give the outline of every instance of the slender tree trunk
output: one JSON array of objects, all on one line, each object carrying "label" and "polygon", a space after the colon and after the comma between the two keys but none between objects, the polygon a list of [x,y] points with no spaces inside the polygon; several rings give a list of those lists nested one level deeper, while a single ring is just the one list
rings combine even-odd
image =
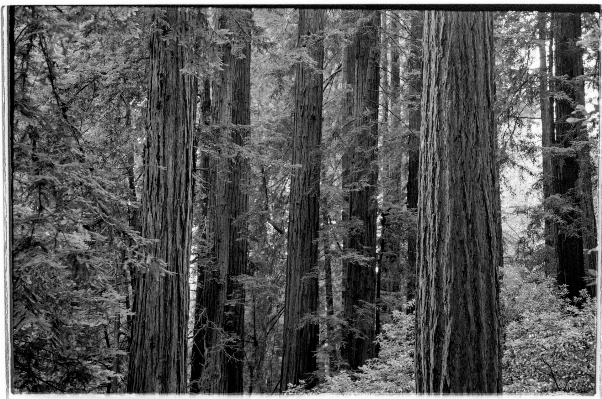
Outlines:
[{"label": "slender tree trunk", "polygon": [[[326,329],[326,336],[329,370],[331,374],[335,371],[336,348],[335,343],[335,330],[333,324],[334,320],[334,297],[333,288],[332,265],[331,241],[327,233],[324,239],[324,268],[325,290],[326,312],[327,316]],[[330,221],[328,213],[328,205],[324,203],[321,210],[324,229],[329,229]]]},{"label": "slender tree trunk", "polygon": [[[128,207],[128,225],[133,229],[139,233],[140,231],[140,209],[134,205],[138,202],[136,190],[135,167],[135,147],[132,141],[127,157],[127,175],[129,192],[128,199],[130,205]],[[127,311],[132,311],[133,297],[135,290],[135,268],[130,262],[126,267],[125,263],[128,252],[124,249],[123,259],[124,263],[122,270],[126,288],[125,303]],[[128,103],[126,106],[126,129],[132,129],[133,127],[131,116],[131,110]],[[129,314],[126,317],[126,331],[132,331],[132,324],[133,316]],[[131,248],[135,245],[134,241],[131,237],[127,242]],[[127,347],[131,346],[131,333],[127,337],[128,342]]]},{"label": "slender tree trunk", "polygon": [[[557,148],[552,158],[552,175],[551,194],[559,195],[574,208],[567,212],[565,207],[555,209],[557,215],[563,219],[563,223],[554,222],[555,244],[558,258],[557,279],[558,284],[566,284],[571,298],[579,295],[579,291],[585,288],[585,261],[584,250],[595,247],[596,237],[593,207],[589,147],[587,135],[579,123],[575,124],[566,122],[566,118],[582,116],[572,114],[578,104],[584,105],[584,91],[583,82],[579,77],[583,75],[582,49],[575,44],[581,37],[581,13],[554,13],[554,39],[556,47],[555,61],[556,91],[560,91],[567,95],[556,99],[555,132],[552,143]],[[595,269],[595,263],[590,265],[589,258],[587,267]]]},{"label": "slender tree trunk", "polygon": [[[181,68],[189,67],[189,49],[180,45],[192,22],[192,12],[175,7],[165,9],[165,19],[155,18],[158,28],[152,35],[151,40],[147,118],[147,140],[144,157],[145,161],[141,219],[142,236],[158,241],[147,246],[146,268],[140,271],[136,279],[135,312],[134,316],[127,390],[131,393],[185,393],[187,388],[187,342],[189,291],[188,282],[192,215],[191,211],[192,189],[192,146],[197,89],[196,78],[180,73]],[[169,30],[172,41],[163,39]]]},{"label": "slender tree trunk", "polygon": [[[378,177],[382,180],[379,184],[382,190],[381,231],[380,239],[379,270],[379,279],[381,283],[381,290],[386,293],[395,295],[399,293],[401,285],[400,264],[401,238],[399,229],[396,225],[396,209],[400,209],[401,199],[401,175],[402,159],[398,142],[401,135],[400,122],[401,115],[400,92],[400,62],[399,43],[395,43],[386,46],[391,58],[390,71],[386,71],[384,63],[381,67],[385,74],[390,75],[390,83],[386,89],[389,93],[384,93],[385,100],[380,102],[391,105],[386,107],[383,112],[391,114],[388,120],[384,116],[382,125],[387,127],[380,136],[381,141],[379,154],[383,171]],[[390,17],[390,36],[395,37],[401,31],[396,17]],[[387,312],[387,301],[379,302],[379,308],[383,313]],[[386,32],[383,32],[384,40],[388,40]],[[385,55],[381,58],[385,61],[389,55]],[[380,298],[378,291],[376,295]]]},{"label": "slender tree trunk", "polygon": [[502,393],[501,362],[502,357],[498,278],[498,270],[502,265],[502,243],[498,172],[495,161],[497,148],[493,109],[493,25],[491,13],[482,12],[455,12],[427,11],[424,16],[424,51],[421,148],[419,178],[418,221],[418,278],[415,361],[416,389],[418,393]]},{"label": "slender tree trunk", "polygon": [[210,272],[205,273],[203,304],[207,316],[205,339],[205,364],[202,378],[204,391],[212,393],[243,393],[244,327],[244,289],[237,279],[247,271],[248,254],[245,223],[241,219],[248,211],[248,196],[246,192],[248,181],[248,161],[240,150],[249,134],[250,116],[250,35],[251,11],[247,9],[223,9],[218,17],[218,29],[227,29],[235,33],[232,40],[221,45],[222,69],[213,82],[213,121],[215,128],[215,150],[218,155],[210,157],[209,163],[208,236],[212,243],[212,260]]},{"label": "slender tree trunk", "polygon": [[[553,98],[551,94],[549,83],[549,72],[552,67],[546,53],[546,42],[550,37],[550,32],[546,27],[547,18],[546,13],[538,12],[538,20],[539,46],[540,66],[540,107],[542,130],[542,145],[543,149],[542,154],[543,196],[544,200],[550,196],[551,176],[551,170],[552,170],[550,149],[553,137]],[[553,248],[554,242],[551,231],[551,221],[546,219],[544,222],[544,237],[546,248]],[[547,265],[551,260],[546,252],[545,261]]]},{"label": "slender tree trunk", "polygon": [[[381,151],[379,155],[385,162],[385,168],[386,178],[383,178],[383,202],[385,207],[381,215],[381,247],[380,278],[382,282],[382,290],[394,295],[396,299],[401,292],[401,239],[400,230],[391,212],[394,208],[401,209],[402,187],[402,167],[404,160],[399,143],[402,133],[401,124],[401,104],[400,43],[397,39],[390,47],[391,64],[390,77],[390,93],[389,98],[391,105],[389,109],[391,114],[388,123],[389,129],[387,133],[388,140],[382,139]],[[398,17],[393,11],[390,20],[390,28],[391,36],[395,37],[400,31]],[[399,309],[402,305],[401,301],[397,300]]]},{"label": "slender tree trunk", "polygon": [[[118,351],[120,347],[121,316],[119,312],[114,316],[114,321],[113,325],[114,327],[113,334],[114,350]],[[107,387],[107,393],[117,393],[119,385],[119,381],[116,375],[111,378],[111,383]],[[119,354],[115,353],[113,357],[112,371],[116,374],[120,372],[121,360]],[[115,286],[116,292],[119,292],[119,288],[121,284],[121,274],[119,270],[119,265],[115,269]],[[126,259],[122,259],[122,263],[123,261]]]},{"label": "slender tree trunk", "polygon": [[[412,15],[410,30],[412,37],[410,43],[410,54],[408,58],[408,68],[409,76],[408,95],[411,102],[408,109],[409,131],[407,142],[408,150],[408,172],[407,195],[407,205],[408,209],[415,212],[418,204],[418,178],[421,119],[420,103],[422,88],[422,73],[421,69],[422,57],[422,44],[423,14],[419,12]],[[415,298],[416,288],[416,229],[413,225],[407,232],[407,248],[408,266],[406,284],[406,298],[409,302]]]},{"label": "slender tree trunk", "polygon": [[[210,251],[208,251],[208,217],[209,171],[209,156],[203,148],[207,145],[206,129],[210,122],[211,97],[210,92],[210,79],[205,79],[202,94],[203,99],[201,109],[204,128],[200,133],[204,135],[200,139],[201,147],[198,171],[203,185],[202,194],[198,202],[201,208],[199,225],[201,237],[201,245],[198,249],[196,299],[195,306],[195,318],[193,330],[193,345],[191,353],[191,364],[190,393],[202,393],[202,372],[205,364],[207,347],[207,335],[208,331],[206,305],[211,298],[206,298],[205,284],[211,277],[210,258]],[[211,287],[209,282],[207,288]]]},{"label": "slender tree trunk", "polygon": [[361,226],[350,228],[344,247],[366,258],[365,262],[346,259],[343,263],[344,280],[343,285],[343,317],[353,329],[347,329],[343,339],[342,355],[352,369],[357,368],[376,355],[376,347],[374,343],[376,331],[375,309],[377,276],[375,269],[376,265],[376,215],[377,211],[376,186],[378,175],[376,156],[378,135],[379,61],[379,40],[378,29],[380,22],[380,13],[376,11],[357,11],[362,20],[350,44],[346,49],[346,75],[347,83],[352,90],[347,101],[352,100],[346,107],[352,118],[350,144],[345,152],[343,179],[344,189],[348,191],[348,208],[344,215],[347,221],[359,222]]},{"label": "slender tree trunk", "polygon": [[301,165],[292,173],[290,190],[285,299],[281,385],[281,391],[286,390],[288,384],[298,384],[300,379],[306,380],[306,386],[312,386],[317,380],[313,374],[317,370],[316,355],[319,337],[319,324],[315,321],[308,321],[307,318],[317,317],[318,303],[318,248],[321,153],[320,149],[322,132],[322,96],[324,50],[323,41],[320,36],[324,30],[325,13],[323,9],[300,9],[297,46],[306,48],[315,66],[298,63],[295,84],[295,105],[292,165]]},{"label": "slender tree trunk", "polygon": [[387,12],[384,11],[380,13],[380,27],[379,31],[380,33],[379,46],[382,51],[380,51],[380,59],[379,63],[380,69],[380,85],[382,89],[379,93],[380,98],[379,100],[379,104],[382,109],[379,113],[380,121],[381,125],[386,126],[388,125],[389,113],[389,108],[388,99],[390,96],[390,81],[389,62],[388,58],[390,45],[389,46]]}]

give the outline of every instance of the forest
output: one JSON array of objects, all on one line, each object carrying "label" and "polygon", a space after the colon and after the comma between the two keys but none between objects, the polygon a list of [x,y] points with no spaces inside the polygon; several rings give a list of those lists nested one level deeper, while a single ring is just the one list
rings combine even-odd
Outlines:
[{"label": "forest", "polygon": [[354,393],[594,394],[596,390],[596,292],[598,288],[598,195],[600,52],[599,6],[590,5],[509,10],[428,9],[351,7],[52,6],[12,6],[8,9],[10,182],[9,385],[13,393],[341,394]]}]

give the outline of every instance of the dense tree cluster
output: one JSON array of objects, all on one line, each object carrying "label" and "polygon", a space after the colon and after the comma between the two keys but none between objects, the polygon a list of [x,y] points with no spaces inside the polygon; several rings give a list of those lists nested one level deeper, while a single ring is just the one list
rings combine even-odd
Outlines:
[{"label": "dense tree cluster", "polygon": [[11,329],[12,389],[20,393],[250,393],[364,392],[477,393],[594,392],[595,370],[596,209],[598,127],[599,19],[594,12],[436,11],[358,9],[59,6],[15,6],[9,10],[12,165]]}]

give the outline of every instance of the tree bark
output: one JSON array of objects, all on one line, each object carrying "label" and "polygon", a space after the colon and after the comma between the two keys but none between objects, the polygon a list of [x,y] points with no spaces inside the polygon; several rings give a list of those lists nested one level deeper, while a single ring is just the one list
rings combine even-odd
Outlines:
[{"label": "tree bark", "polygon": [[[191,210],[192,188],[192,146],[197,89],[196,78],[180,73],[181,68],[189,67],[190,50],[180,45],[191,24],[192,13],[181,8],[166,8],[164,21],[154,16],[159,28],[151,36],[147,120],[147,140],[144,156],[145,161],[141,219],[142,236],[158,241],[147,246],[146,268],[139,271],[136,279],[135,312],[133,326],[127,389],[129,393],[185,393],[187,380],[187,343],[189,288],[188,284],[192,214]],[[168,31],[172,39],[165,40]]]},{"label": "tree bark", "polygon": [[453,12],[427,11],[424,16],[423,45],[424,60],[418,208],[418,287],[417,298],[415,362],[416,387],[417,393],[502,393],[501,364],[501,337],[498,277],[498,270],[502,265],[502,242],[498,171],[496,165],[497,144],[493,110],[493,25],[491,13],[482,12]]},{"label": "tree bark", "polygon": [[[552,170],[550,149],[553,136],[553,97],[550,89],[549,76],[552,66],[549,61],[546,51],[546,42],[551,36],[550,31],[546,28],[547,18],[546,13],[538,12],[538,25],[537,27],[540,41],[538,45],[540,61],[540,109],[542,129],[542,188],[544,200],[550,196],[551,190],[551,170]],[[554,241],[552,237],[550,220],[546,219],[544,222],[544,237],[546,248],[554,248]],[[551,262],[546,251],[545,261],[547,265]]]},{"label": "tree bark", "polygon": [[[209,264],[210,260],[208,248],[208,213],[209,177],[209,156],[204,148],[207,144],[206,130],[201,130],[201,134],[206,133],[199,140],[201,147],[199,163],[197,170],[203,184],[202,194],[199,199],[195,199],[200,207],[200,218],[198,226],[201,231],[201,242],[197,251],[198,255],[197,266],[197,279],[194,323],[193,332],[193,345],[191,353],[190,393],[202,393],[202,372],[204,367],[207,347],[207,335],[208,331],[206,306],[211,297],[206,297],[205,282],[209,290],[212,285],[209,281],[211,277]],[[202,93],[202,103],[201,110],[203,123],[206,129],[210,122],[211,105],[210,80],[205,78]],[[200,18],[205,19],[204,14]],[[201,24],[206,25],[205,20]]]},{"label": "tree bark", "polygon": [[316,354],[319,337],[319,325],[316,320],[308,322],[307,318],[317,317],[318,303],[318,255],[321,152],[320,148],[322,132],[322,98],[324,50],[322,35],[325,22],[325,11],[321,9],[300,9],[297,46],[306,48],[309,56],[316,64],[312,66],[302,63],[297,65],[295,85],[295,105],[292,164],[301,166],[294,170],[291,179],[290,190],[285,299],[281,385],[281,391],[286,390],[288,384],[298,384],[301,379],[305,381],[308,388],[318,381],[313,374],[317,369]]},{"label": "tree bark", "polygon": [[[387,119],[383,116],[382,125],[389,127],[381,133],[381,151],[379,155],[384,173],[379,174],[380,181],[379,185],[382,189],[381,231],[379,261],[379,278],[382,285],[381,290],[386,293],[396,295],[400,292],[401,283],[400,257],[401,249],[401,241],[400,230],[396,223],[401,203],[402,164],[401,147],[397,145],[401,134],[400,124],[401,114],[400,83],[400,58],[399,45],[398,41],[387,47],[391,57],[390,82],[387,88],[383,87],[384,104],[391,103],[384,110],[385,114],[391,113],[391,117]],[[400,31],[397,15],[390,18],[390,35],[396,37]],[[387,301],[379,302],[380,311],[387,312]],[[388,40],[386,32],[383,32],[382,42]],[[387,75],[386,65],[382,64],[381,68]],[[381,59],[387,60],[386,54]],[[376,293],[379,300],[381,293]]]},{"label": "tree bark", "polygon": [[244,292],[238,278],[247,272],[248,254],[245,223],[241,218],[248,212],[248,196],[246,190],[248,183],[248,161],[241,151],[249,134],[250,116],[250,35],[251,11],[247,9],[224,9],[217,18],[218,29],[227,29],[234,33],[230,41],[221,45],[222,69],[213,82],[213,101],[214,149],[217,155],[212,155],[209,160],[208,236],[212,246],[212,261],[205,276],[202,304],[206,312],[205,361],[202,379],[202,390],[209,393],[243,393],[244,325]]},{"label": "tree bark", "polygon": [[581,13],[554,13],[554,24],[556,92],[563,92],[566,96],[556,97],[555,127],[552,143],[557,149],[552,157],[552,173],[551,194],[559,195],[574,208],[568,211],[556,210],[563,223],[554,223],[556,253],[558,257],[557,280],[559,285],[567,284],[569,298],[578,296],[580,291],[586,287],[585,280],[585,267],[595,269],[595,257],[588,259],[588,254],[584,255],[584,251],[596,247],[596,232],[592,193],[590,149],[587,134],[580,123],[573,124],[565,120],[570,117],[581,117],[580,113],[573,115],[577,105],[584,105],[583,70],[582,49],[575,44],[581,37]]},{"label": "tree bark", "polygon": [[351,369],[355,369],[364,364],[367,359],[375,357],[376,347],[374,342],[376,330],[375,308],[377,277],[376,270],[376,217],[377,213],[376,188],[378,173],[376,157],[378,134],[379,66],[379,40],[378,29],[380,22],[380,13],[376,11],[357,11],[361,21],[351,43],[346,49],[346,82],[351,90],[348,94],[346,109],[348,113],[351,129],[348,133],[350,143],[347,147],[343,161],[343,184],[348,196],[348,206],[344,216],[346,221],[359,224],[351,228],[345,240],[345,248],[365,257],[365,261],[345,259],[343,263],[343,317],[352,328],[348,328],[344,335],[341,353]]},{"label": "tree bark", "polygon": [[[335,363],[336,355],[336,351],[334,321],[334,298],[333,287],[332,264],[332,258],[331,247],[332,243],[328,233],[325,234],[323,247],[324,257],[324,264],[325,296],[327,320],[326,323],[326,338],[328,358],[328,366],[330,375],[334,372],[336,367]],[[325,200],[322,209],[321,208],[323,228],[328,229],[330,225],[330,219],[328,213],[328,206]]]},{"label": "tree bark", "polygon": [[[408,95],[411,102],[408,107],[409,131],[407,142],[408,150],[408,168],[407,201],[408,210],[416,212],[418,201],[419,139],[420,141],[421,117],[420,102],[422,87],[422,73],[421,69],[422,59],[422,41],[423,19],[422,13],[417,13],[412,16],[410,30],[411,34],[410,49],[410,55],[408,59],[409,85]],[[406,298],[408,302],[415,298],[416,290],[416,230],[414,226],[408,229],[407,238],[407,248],[408,266],[406,282]]]}]

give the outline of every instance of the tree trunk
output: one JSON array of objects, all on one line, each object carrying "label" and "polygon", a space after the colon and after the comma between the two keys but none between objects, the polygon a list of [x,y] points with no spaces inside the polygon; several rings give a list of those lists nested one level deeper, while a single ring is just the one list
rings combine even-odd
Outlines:
[{"label": "tree trunk", "polygon": [[[326,327],[326,337],[328,360],[328,365],[329,373],[332,374],[335,370],[336,351],[334,321],[334,298],[333,287],[331,241],[329,235],[326,233],[323,246],[324,256],[324,269],[325,291],[326,312],[327,316]],[[321,210],[322,216],[323,228],[328,229],[330,225],[330,219],[328,213],[328,206],[325,200]]]},{"label": "tree trunk", "polygon": [[[401,134],[400,123],[401,114],[400,83],[400,61],[399,42],[386,47],[391,56],[390,83],[387,88],[383,87],[383,93],[385,100],[380,100],[385,104],[391,103],[384,110],[385,114],[391,113],[390,118],[383,117],[383,125],[389,127],[381,133],[381,151],[379,152],[383,173],[379,175],[380,181],[379,185],[382,189],[381,232],[380,238],[379,269],[379,279],[382,285],[381,290],[386,294],[399,295],[401,284],[400,266],[401,238],[397,221],[401,204],[401,188],[402,148],[398,145]],[[398,18],[395,14],[390,20],[390,30],[391,36],[396,37],[400,31]],[[389,311],[387,301],[379,301],[379,310],[385,313]],[[386,71],[386,65],[382,64],[381,68],[387,76],[390,71]],[[384,40],[389,40],[387,32],[383,32]],[[398,302],[399,307],[403,304],[395,298],[393,302]],[[381,59],[387,60],[386,54]],[[380,293],[376,292],[379,300]],[[390,92],[384,93],[385,89]]]},{"label": "tree trunk", "polygon": [[[422,88],[422,73],[421,69],[422,57],[422,43],[423,15],[420,11],[412,16],[410,29],[412,36],[410,44],[410,54],[408,58],[409,86],[408,95],[410,102],[408,109],[409,133],[407,142],[408,150],[408,168],[407,201],[408,210],[416,212],[418,200],[419,141],[421,125],[421,116],[420,103]],[[416,290],[416,230],[413,226],[407,229],[407,246],[408,268],[406,275],[406,298],[409,303],[415,298]],[[414,308],[409,306],[408,310]]]},{"label": "tree trunk", "polygon": [[[114,349],[115,351],[112,362],[112,371],[116,374],[120,373],[120,365],[121,361],[120,356],[117,352],[120,348],[121,313],[117,312],[114,317],[113,327],[114,325],[113,335]],[[107,393],[117,393],[119,386],[119,381],[116,375],[111,378],[111,382],[107,386]],[[122,283],[121,279],[121,275],[119,267],[115,267],[115,284],[116,292],[119,292],[119,288]],[[122,259],[122,263],[123,261],[126,259]]]},{"label": "tree trunk", "polygon": [[250,37],[251,11],[247,9],[224,9],[218,17],[218,29],[227,29],[235,33],[231,41],[221,45],[222,69],[213,82],[213,118],[216,154],[209,158],[208,236],[212,246],[212,261],[205,276],[202,306],[206,311],[205,362],[202,380],[202,390],[211,393],[243,393],[244,325],[244,291],[237,278],[246,273],[248,258],[246,230],[242,217],[248,212],[248,196],[245,189],[248,184],[248,161],[240,150],[249,134],[250,116]]},{"label": "tree trunk", "polygon": [[346,107],[352,117],[349,141],[344,157],[343,184],[348,196],[347,212],[344,212],[345,220],[354,223],[345,239],[345,249],[351,250],[364,257],[364,261],[347,259],[343,263],[343,317],[353,329],[347,329],[343,339],[342,356],[353,370],[364,364],[366,360],[375,356],[375,308],[377,277],[376,270],[376,217],[377,213],[376,188],[378,173],[376,154],[378,135],[379,63],[379,40],[378,29],[381,15],[376,11],[357,11],[362,20],[352,39],[352,43],[346,48],[346,78],[351,90]]},{"label": "tree trunk", "polygon": [[491,13],[482,12],[453,12],[427,11],[424,16],[422,125],[419,176],[417,258],[419,274],[417,298],[415,362],[416,387],[417,393],[502,393],[501,362],[502,357],[498,278],[498,270],[502,265],[502,243],[498,172],[495,161],[497,148],[493,109],[493,25]]},{"label": "tree trunk", "polygon": [[202,194],[198,202],[200,206],[200,218],[198,226],[201,231],[201,242],[197,251],[198,255],[197,266],[197,279],[194,323],[193,332],[193,345],[191,353],[190,393],[202,393],[202,372],[204,367],[207,345],[207,335],[208,331],[206,305],[210,298],[206,298],[205,282],[208,282],[207,288],[210,289],[211,284],[207,281],[211,278],[210,273],[208,243],[208,210],[209,156],[203,148],[207,145],[207,127],[210,123],[211,98],[210,93],[210,79],[205,79],[203,86],[202,96],[203,100],[201,108],[204,128],[200,131],[203,136],[199,138],[199,143],[202,143],[200,153],[199,166],[197,170],[203,184]]},{"label": "tree trunk", "polygon": [[[553,135],[553,96],[552,98],[549,82],[549,72],[552,67],[546,53],[546,42],[550,36],[550,32],[546,27],[547,18],[546,13],[538,12],[538,19],[539,46],[540,66],[540,109],[542,129],[542,188],[544,200],[550,196],[551,174],[552,167],[551,162],[551,155],[549,151],[551,146]],[[554,242],[551,231],[551,221],[546,219],[544,222],[544,237],[546,248],[554,248]],[[547,264],[556,262],[549,258],[548,251],[546,251],[545,262]]]},{"label": "tree trunk", "polygon": [[[556,215],[562,218],[563,223],[554,222],[555,244],[558,258],[557,281],[559,285],[567,284],[569,298],[578,296],[580,290],[585,289],[585,261],[584,250],[596,247],[595,219],[593,208],[589,145],[587,133],[579,123],[573,124],[565,121],[570,117],[582,117],[580,114],[572,115],[578,104],[584,105],[584,92],[583,79],[577,78],[583,75],[582,49],[575,44],[581,37],[581,13],[554,13],[554,39],[556,47],[555,61],[556,91],[567,95],[556,98],[555,130],[552,145],[557,147],[552,158],[552,175],[551,194],[559,195],[574,208],[568,211],[563,207],[556,209]],[[591,265],[588,258],[587,267],[595,270],[595,257]]]},{"label": "tree trunk", "polygon": [[[127,173],[129,193],[128,198],[129,203],[128,210],[128,225],[137,232],[140,233],[140,209],[134,205],[138,202],[136,190],[135,165],[135,145],[131,141],[129,151],[127,157]],[[126,287],[125,302],[127,311],[133,311],[132,305],[133,303],[133,294],[135,291],[135,267],[130,261],[126,267],[125,262],[128,255],[126,249],[124,249],[123,260],[124,258],[124,266],[122,270],[124,281]],[[134,127],[132,122],[130,105],[128,103],[126,110],[126,129],[133,129]],[[133,316],[129,313],[126,317],[126,323],[125,330],[131,332]],[[132,248],[135,244],[134,239],[128,238],[128,245]],[[131,333],[127,335],[127,347],[131,346]]]},{"label": "tree trunk", "polygon": [[313,385],[317,380],[313,374],[317,369],[316,354],[319,337],[319,325],[316,320],[308,322],[307,318],[317,317],[318,303],[318,248],[321,153],[320,149],[322,132],[322,96],[324,49],[321,37],[325,22],[325,10],[299,9],[299,18],[297,47],[305,47],[310,58],[315,61],[314,67],[300,62],[297,66],[295,85],[295,106],[292,165],[301,165],[295,169],[291,177],[290,191],[286,278],[281,386],[283,392],[289,384],[298,384],[300,379],[305,380],[308,387]]},{"label": "tree trunk", "polygon": [[[190,54],[188,49],[180,45],[188,31],[193,17],[192,13],[181,8],[165,8],[165,20],[155,17],[160,29],[156,30],[151,37],[147,118],[147,141],[144,155],[145,163],[141,218],[142,236],[158,241],[147,246],[146,268],[139,271],[136,280],[136,287],[133,326],[127,389],[129,393],[185,393],[187,388],[187,343],[189,288],[188,284],[192,214],[191,210],[192,188],[192,146],[197,89],[196,78],[180,73],[181,68],[189,67]],[[168,34],[174,39],[168,41],[163,38]]]}]

